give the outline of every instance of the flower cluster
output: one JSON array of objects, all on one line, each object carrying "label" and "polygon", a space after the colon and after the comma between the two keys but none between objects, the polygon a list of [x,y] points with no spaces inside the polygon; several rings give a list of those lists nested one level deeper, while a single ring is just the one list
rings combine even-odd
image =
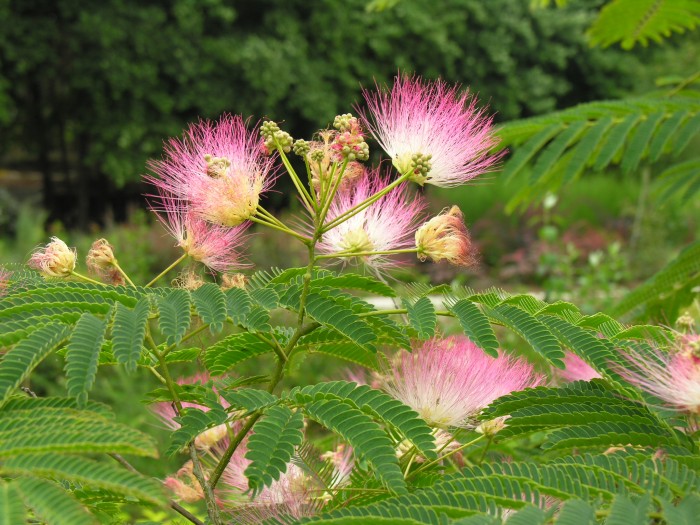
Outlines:
[{"label": "flower cluster", "polygon": [[64,278],[70,276],[75,270],[77,255],[75,250],[68,247],[65,242],[56,237],[52,237],[51,242],[34,252],[28,262],[29,266],[41,272],[48,277]]}]

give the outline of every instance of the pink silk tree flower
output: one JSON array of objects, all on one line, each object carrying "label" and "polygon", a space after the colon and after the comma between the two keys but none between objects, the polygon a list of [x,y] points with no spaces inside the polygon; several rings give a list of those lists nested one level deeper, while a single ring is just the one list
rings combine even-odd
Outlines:
[{"label": "pink silk tree flower", "polygon": [[29,266],[43,273],[45,276],[63,278],[70,276],[74,271],[76,264],[76,250],[68,247],[65,242],[56,237],[52,237],[51,242],[34,252],[28,262]]},{"label": "pink silk tree flower", "polygon": [[415,410],[429,425],[440,428],[471,426],[472,420],[480,411],[501,396],[530,387],[534,387],[543,383],[543,377],[534,373],[532,366],[525,361],[502,354],[495,358],[489,356],[469,339],[463,336],[455,336],[444,339],[433,339],[425,342],[412,352],[402,352],[397,358],[385,385],[387,392]]},{"label": "pink silk tree flower", "polygon": [[249,224],[244,224],[234,227],[226,227],[212,224],[202,219],[189,208],[186,203],[171,195],[161,191],[161,196],[155,197],[160,201],[159,205],[150,206],[165,228],[176,240],[178,245],[186,254],[215,271],[226,272],[248,266],[240,261],[241,257],[239,250],[246,238],[244,233]]},{"label": "pink silk tree flower", "polygon": [[449,210],[445,210],[420,226],[415,232],[415,245],[418,251],[417,256],[422,262],[430,258],[434,262],[446,261],[453,265],[469,267],[476,263],[476,251],[473,247],[472,241],[461,211],[458,206],[452,206]]},{"label": "pink silk tree flower", "polygon": [[646,392],[664,401],[670,408],[695,414],[700,414],[700,336],[693,336],[688,339],[684,336],[677,347],[667,353],[657,349],[651,352],[642,353],[639,349],[627,349],[622,354],[630,367],[615,366],[616,370],[625,380]]},{"label": "pink silk tree flower", "polygon": [[218,122],[204,121],[191,125],[182,139],[171,138],[165,147],[165,157],[161,160],[151,161],[148,166],[157,176],[145,178],[160,189],[188,202],[195,215],[209,222],[222,226],[231,227],[239,225],[256,213],[260,194],[269,188],[274,177],[274,158],[265,154],[257,130],[248,131],[246,124],[240,116],[223,115]]},{"label": "pink silk tree flower", "polygon": [[564,358],[565,370],[557,369],[555,373],[557,377],[566,382],[581,381],[589,381],[597,378],[601,378],[602,376],[581,358],[572,352],[567,352]]},{"label": "pink silk tree flower", "polygon": [[9,283],[11,275],[12,277],[12,272],[6,270],[0,267],[0,298],[7,293],[7,289],[9,288]]},{"label": "pink silk tree flower", "polygon": [[458,186],[486,172],[493,170],[503,153],[491,155],[487,152],[499,142],[492,132],[492,118],[476,107],[477,100],[467,91],[460,93],[459,86],[449,86],[441,80],[424,82],[419,78],[398,75],[390,92],[379,88],[375,92],[363,91],[369,110],[369,115],[362,114],[368,129],[390,157],[397,170],[403,174],[411,173],[410,179],[421,185],[428,184],[444,187]]},{"label": "pink silk tree flower", "polygon": [[[400,185],[363,210],[324,234],[318,245],[319,252],[327,254],[342,253],[382,252],[391,250],[408,249],[414,248],[413,236],[425,207],[423,200],[418,196],[411,195],[407,185]],[[330,222],[388,185],[386,181],[377,171],[367,173],[350,187],[337,194],[330,206],[326,221]],[[398,263],[387,254],[357,256],[362,261],[373,268],[382,268],[394,266]]]}]

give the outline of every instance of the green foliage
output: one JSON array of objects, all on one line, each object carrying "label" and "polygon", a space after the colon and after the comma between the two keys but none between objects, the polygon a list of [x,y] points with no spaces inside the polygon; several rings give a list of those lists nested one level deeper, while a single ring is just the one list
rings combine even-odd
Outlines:
[{"label": "green foliage", "polygon": [[33,478],[23,478],[17,481],[22,497],[26,505],[30,507],[36,515],[49,525],[94,525],[96,521],[77,500],[56,484],[49,481]]},{"label": "green foliage", "polygon": [[88,393],[94,383],[97,372],[100,351],[103,343],[107,323],[90,313],[85,313],[76,324],[67,347],[66,358],[66,373],[68,394],[76,398],[79,404],[85,405]]},{"label": "green foliage", "polygon": [[662,320],[669,322],[674,320],[682,313],[681,309],[689,304],[696,295],[694,288],[700,284],[700,242],[694,242],[683,249],[680,254],[660,271],[627,295],[612,309],[615,316],[635,312],[639,318]]},{"label": "green foliage", "polygon": [[421,297],[413,304],[405,300],[403,304],[407,311],[408,318],[411,325],[416,331],[420,339],[428,339],[434,336],[437,323],[437,317],[435,313],[435,309],[430,298],[426,297]]},{"label": "green foliage", "polygon": [[26,512],[21,500],[17,486],[13,483],[0,482],[0,525],[14,525],[25,522]]},{"label": "green foliage", "polygon": [[619,41],[623,49],[631,49],[637,42],[646,46],[650,39],[659,43],[665,38],[670,37],[673,32],[682,33],[687,30],[693,30],[700,22],[700,6],[695,0],[612,0],[604,6],[598,18],[588,32],[593,44],[606,47]]},{"label": "green foliage", "polygon": [[208,324],[212,333],[216,333],[222,330],[227,317],[227,304],[225,296],[217,285],[213,283],[206,283],[201,286],[192,292],[191,297],[198,314],[204,323]]},{"label": "green foliage", "polygon": [[[515,152],[505,165],[503,176],[510,180],[521,173],[530,164],[534,166],[529,173],[529,184],[507,204],[510,209],[523,205],[576,179],[588,168],[594,171],[601,171],[618,164],[624,173],[635,172],[643,159],[653,163],[665,157],[676,156],[685,150],[689,142],[700,130],[698,119],[700,104],[693,92],[684,92],[673,97],[652,95],[615,101],[596,102],[577,106],[543,116],[510,122],[500,127],[498,133],[502,140],[501,147],[515,147]],[[695,177],[696,171],[686,177]]]},{"label": "green foliage", "polygon": [[265,412],[265,416],[254,425],[254,433],[249,440],[246,458],[252,462],[246,469],[245,474],[249,481],[249,486],[255,494],[279,478],[280,473],[284,473],[296,447],[301,444],[303,437],[303,414],[299,411],[295,412],[284,406],[274,406]]},{"label": "green foliage", "polygon": [[180,289],[174,289],[167,295],[161,298],[158,303],[158,308],[160,315],[160,329],[169,344],[179,343],[189,328],[191,323],[191,316],[190,295],[186,290]]},{"label": "green foliage", "polygon": [[133,310],[128,308],[121,304],[116,305],[112,331],[113,353],[117,362],[124,365],[128,371],[134,371],[142,352],[142,346],[146,331],[146,327],[150,310],[150,303],[148,298],[142,298]]}]

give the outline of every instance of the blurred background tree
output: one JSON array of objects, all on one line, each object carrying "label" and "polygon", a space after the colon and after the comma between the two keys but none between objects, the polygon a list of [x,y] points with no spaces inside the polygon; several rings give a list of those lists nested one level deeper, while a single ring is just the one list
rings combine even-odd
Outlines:
[{"label": "blurred background tree", "polygon": [[50,219],[85,228],[90,221],[101,222],[107,209],[119,220],[126,217],[125,203],[142,189],[137,184],[147,158],[159,155],[164,138],[178,134],[187,122],[228,112],[285,119],[285,127],[299,137],[327,125],[328,116],[347,111],[351,102],[359,98],[362,85],[389,81],[398,70],[470,85],[503,121],[535,115],[584,101],[618,96],[642,84],[640,55],[589,47],[584,35],[602,2],[595,0],[578,0],[561,9],[537,9],[527,0],[461,0],[400,2],[391,9],[367,13],[367,0],[334,1],[264,0],[252,2],[217,0],[106,0],[99,2],[80,0],[1,0],[0,5],[0,166],[39,170],[42,176],[43,202]]}]

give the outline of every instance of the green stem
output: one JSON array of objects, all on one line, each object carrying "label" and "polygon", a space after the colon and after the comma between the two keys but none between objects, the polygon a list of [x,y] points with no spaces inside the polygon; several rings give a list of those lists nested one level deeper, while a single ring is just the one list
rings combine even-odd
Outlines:
[{"label": "green stem", "polygon": [[286,155],[286,154],[275,139],[275,144],[280,157],[292,180],[306,208],[310,210],[315,209],[311,203],[311,197],[293,168]]},{"label": "green stem", "polygon": [[105,283],[98,281],[86,276],[72,270],[71,275],[78,278],[90,283],[103,286],[107,286]]},{"label": "green stem", "polygon": [[375,194],[369,197],[365,200],[337,217],[332,221],[324,226],[322,230],[324,233],[332,229],[361,211],[368,207],[395,188],[410,177],[411,171],[401,176],[381,190]]},{"label": "green stem", "polygon": [[[337,164],[333,164],[333,169],[329,177],[329,190],[322,201],[323,204],[321,212],[318,216],[317,226],[321,226],[322,227],[334,197],[339,187],[346,168],[348,163],[348,159],[345,159],[342,164],[337,176],[335,176],[337,169]],[[320,233],[324,233],[322,229]]]},{"label": "green stem", "polygon": [[180,344],[193,337],[197,335],[208,328],[210,325],[209,323],[205,323],[197,328],[191,332],[182,337],[179,343],[170,345],[162,352],[162,356],[165,357]]},{"label": "green stem", "polygon": [[419,468],[409,474],[406,478],[407,479],[428,468],[459,452],[483,439],[484,439],[485,435],[480,435],[475,439],[453,450],[434,460],[424,464]]},{"label": "green stem", "polygon": [[478,461],[479,466],[483,462],[486,456],[488,450],[493,440],[493,437],[489,437],[485,447]]},{"label": "green stem", "polygon": [[281,227],[268,221],[261,218],[255,217],[250,217],[251,221],[264,226],[280,231],[286,234],[291,235],[298,239],[306,244],[310,242],[308,238],[301,235],[285,226]]},{"label": "green stem", "polygon": [[379,310],[366,312],[357,314],[358,317],[366,317],[382,315],[398,315],[407,313],[406,309],[391,309],[387,310]]},{"label": "green stem", "polygon": [[[212,486],[207,480],[195,447],[194,442],[189,444],[189,451],[193,466],[193,472],[199,483],[203,491],[209,517],[214,525],[223,525]],[[172,397],[177,414],[181,416],[183,408],[163,354],[159,352],[157,346],[153,340],[149,330],[147,330],[146,339],[152,351],[158,360],[168,389]]]},{"label": "green stem", "polygon": [[189,256],[185,253],[182,255],[165,269],[146,285],[145,288],[149,288],[157,282],[161,278],[174,268]]},{"label": "green stem", "polygon": [[700,78],[700,71],[694,72],[694,74],[687,78],[679,84],[672,90],[666,95],[670,97],[674,95],[686,88],[689,85],[693,83]]},{"label": "green stem", "polygon": [[118,263],[119,262],[115,259],[112,263],[112,264],[122,276],[129,285],[133,287],[137,287],[134,283]]}]

